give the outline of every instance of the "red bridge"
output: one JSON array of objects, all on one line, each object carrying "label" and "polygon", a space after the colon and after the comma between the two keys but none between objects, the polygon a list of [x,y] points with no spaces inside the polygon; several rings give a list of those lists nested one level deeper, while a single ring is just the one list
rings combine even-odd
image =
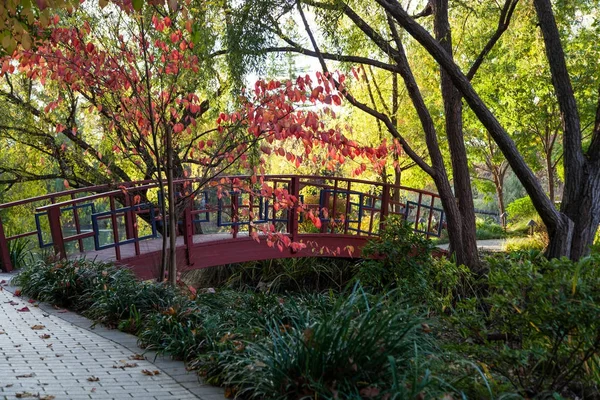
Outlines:
[{"label": "red bridge", "polygon": [[[288,176],[265,176],[262,192],[252,178],[246,176],[218,178],[213,180],[183,179],[176,182],[178,201],[177,259],[180,271],[248,261],[278,258],[319,256],[358,257],[366,241],[377,237],[389,215],[398,215],[413,224],[414,230],[428,236],[439,236],[445,217],[438,194],[405,187],[353,179],[318,176]],[[47,249],[61,257],[82,257],[113,261],[130,267],[142,278],[156,277],[159,271],[162,234],[168,234],[163,223],[169,218],[160,213],[162,200],[156,181],[140,181],[70,190],[0,205],[0,264],[4,271],[12,271],[15,244],[33,238],[40,249]],[[295,242],[306,244],[304,249],[279,248],[255,233],[263,223]],[[283,190],[298,199],[303,207],[279,208],[275,197],[264,196],[265,183],[272,191]],[[304,217],[311,210],[320,222],[320,229]],[[10,223],[9,215],[18,215],[20,227]]]}]

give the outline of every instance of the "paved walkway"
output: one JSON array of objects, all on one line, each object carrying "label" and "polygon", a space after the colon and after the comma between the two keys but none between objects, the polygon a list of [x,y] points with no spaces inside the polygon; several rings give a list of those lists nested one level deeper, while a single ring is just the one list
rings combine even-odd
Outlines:
[{"label": "paved walkway", "polygon": [[[479,250],[497,252],[504,251],[506,243],[506,239],[492,239],[488,240],[477,240],[477,246]],[[450,244],[444,244],[436,246],[443,249],[447,250]]]},{"label": "paved walkway", "polygon": [[[199,382],[196,373],[186,371],[184,363],[160,357],[155,358],[155,353],[144,353],[137,345],[135,336],[98,326],[92,329],[92,322],[77,314],[63,310],[58,310],[49,305],[32,302],[23,297],[16,297],[12,292],[15,288],[0,283],[0,399],[30,398],[43,400],[78,399],[190,399],[213,400],[224,398],[222,390]],[[0,273],[0,281],[9,279],[11,275]]]}]

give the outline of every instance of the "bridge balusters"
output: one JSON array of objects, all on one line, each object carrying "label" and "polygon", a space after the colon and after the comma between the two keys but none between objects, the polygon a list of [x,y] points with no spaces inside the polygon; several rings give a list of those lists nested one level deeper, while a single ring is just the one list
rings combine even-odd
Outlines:
[{"label": "bridge balusters", "polygon": [[111,222],[113,235],[113,239],[115,246],[115,250],[116,260],[121,260],[121,254],[119,240],[119,234],[118,230],[117,219],[115,211],[116,207],[115,206],[115,200],[113,196],[109,196],[111,216]]},{"label": "bridge balusters", "polygon": [[13,270],[12,262],[10,258],[10,254],[7,243],[1,217],[0,218],[0,254],[2,267],[5,272],[9,272]]}]

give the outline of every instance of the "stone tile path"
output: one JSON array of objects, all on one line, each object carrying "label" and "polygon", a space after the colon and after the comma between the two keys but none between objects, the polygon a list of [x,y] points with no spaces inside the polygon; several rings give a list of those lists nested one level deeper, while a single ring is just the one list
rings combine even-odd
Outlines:
[{"label": "stone tile path", "polygon": [[[98,326],[92,329],[92,322],[82,316],[44,304],[31,303],[25,298],[13,296],[13,288],[0,284],[0,399],[32,398],[51,400],[70,399],[191,399],[214,400],[224,398],[222,390],[199,382],[195,373],[186,371],[183,363],[159,357],[152,353],[144,353],[137,345],[135,336]],[[8,275],[0,273],[0,280],[8,280]]]}]

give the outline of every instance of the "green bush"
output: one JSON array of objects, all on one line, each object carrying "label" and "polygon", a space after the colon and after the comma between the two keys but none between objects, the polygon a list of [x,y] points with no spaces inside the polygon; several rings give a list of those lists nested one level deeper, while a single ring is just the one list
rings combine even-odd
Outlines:
[{"label": "green bush", "polygon": [[458,309],[453,321],[455,328],[477,346],[470,344],[468,352],[501,376],[524,396],[544,398],[556,393],[569,397],[597,398],[600,394],[598,386],[600,375],[598,365],[600,356],[600,256],[589,257],[576,262],[565,259],[546,260],[538,251],[526,253],[515,253],[510,256],[491,258],[488,284],[488,296],[479,303],[475,301],[464,302]]},{"label": "green bush", "polygon": [[390,287],[398,288],[401,292],[411,296],[422,296],[428,287],[426,267],[432,260],[431,253],[433,249],[431,242],[422,235],[414,232],[411,225],[400,218],[393,216],[387,219],[385,227],[379,238],[369,241],[362,250],[362,254],[366,257],[372,257],[372,259],[366,259],[358,265],[356,276],[365,287],[380,290]]},{"label": "green bush", "polygon": [[69,307],[79,310],[87,309],[93,301],[93,296],[91,292],[103,287],[106,283],[109,276],[118,270],[111,264],[86,260],[62,260],[55,263],[49,263],[41,261],[25,266],[14,280],[15,285],[20,286],[23,294],[63,307]]},{"label": "green bush", "polygon": [[532,219],[538,218],[538,214],[529,196],[526,196],[515,200],[506,206],[506,210],[508,214],[510,220],[514,223],[514,222]]},{"label": "green bush", "polygon": [[478,240],[497,239],[506,237],[506,233],[502,227],[491,218],[477,218],[476,223],[476,236]]}]

